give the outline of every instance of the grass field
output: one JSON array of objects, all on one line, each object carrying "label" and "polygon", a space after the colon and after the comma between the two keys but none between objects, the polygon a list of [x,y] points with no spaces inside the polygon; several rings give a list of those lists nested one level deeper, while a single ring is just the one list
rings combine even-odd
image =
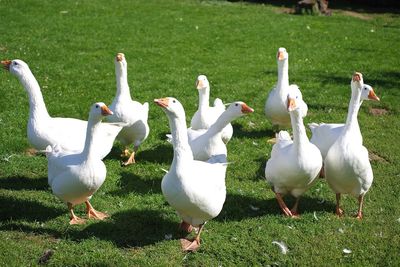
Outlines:
[{"label": "grass field", "polygon": [[[297,265],[310,266],[345,265],[368,266],[398,266],[400,246],[400,148],[398,140],[400,133],[400,51],[400,16],[393,14],[371,14],[356,17],[336,11],[332,17],[290,15],[274,6],[213,1],[138,1],[66,1],[0,0],[0,59],[22,59],[27,62],[40,84],[49,112],[52,116],[87,118],[90,105],[98,100],[110,104],[115,94],[115,79],[113,59],[117,52],[124,52],[128,62],[128,76],[132,96],[140,102],[150,101],[149,125],[152,131],[137,155],[137,164],[122,169],[119,164],[120,146],[116,143],[111,153],[105,160],[108,172],[106,181],[91,201],[97,209],[110,213],[111,217],[104,221],[90,221],[84,226],[69,226],[67,207],[52,194],[47,182],[47,162],[45,156],[31,155],[26,135],[26,124],[29,112],[27,95],[17,79],[3,70],[0,75],[0,266],[35,266],[45,250],[51,249],[54,253],[47,263],[56,266],[170,266]],[[264,179],[265,162],[269,157],[272,146],[266,142],[272,135],[271,126],[264,116],[263,109],[267,94],[277,80],[276,50],[283,45],[289,52],[289,80],[299,85],[310,110],[304,122],[345,122],[350,94],[350,78],[354,71],[363,72],[365,82],[373,86],[381,101],[364,103],[358,116],[365,145],[373,156],[372,164],[375,180],[365,199],[364,218],[361,222],[352,217],[357,208],[356,199],[345,197],[342,201],[347,216],[339,219],[334,214],[334,194],[323,179],[305,194],[300,204],[301,219],[287,219],[281,214],[273,194]],[[218,96],[226,102],[242,100],[255,109],[255,113],[234,121],[234,136],[228,145],[229,166],[227,173],[227,198],[221,214],[206,225],[200,250],[190,254],[181,252],[177,231],[178,217],[164,199],[160,187],[161,180],[172,159],[172,147],[165,141],[165,134],[169,132],[168,121],[162,110],[152,103],[154,98],[174,96],[183,103],[189,120],[197,108],[198,98],[194,83],[198,74],[206,74],[211,84],[211,100]],[[283,241],[289,248],[288,254],[282,254],[273,241]],[[385,110],[383,115],[371,115],[372,108]],[[84,215],[84,204],[76,208],[77,215]]]}]

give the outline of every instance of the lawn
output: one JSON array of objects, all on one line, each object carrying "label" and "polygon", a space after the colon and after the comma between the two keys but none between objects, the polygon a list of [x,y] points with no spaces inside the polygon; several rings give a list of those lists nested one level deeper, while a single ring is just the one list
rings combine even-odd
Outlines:
[{"label": "lawn", "polygon": [[[124,1],[20,1],[0,0],[0,59],[21,59],[27,62],[40,84],[49,113],[53,116],[87,118],[90,105],[99,100],[110,104],[115,94],[114,55],[123,51],[128,61],[128,77],[132,95],[137,101],[150,103],[149,125],[151,133],[138,152],[136,165],[120,168],[119,157],[122,148],[117,142],[106,160],[107,180],[91,200],[96,209],[110,213],[111,217],[104,221],[88,221],[87,225],[69,226],[67,206],[53,195],[47,183],[47,161],[43,155],[32,155],[26,134],[26,125],[29,111],[27,94],[16,78],[2,70],[0,75],[0,266],[35,266],[48,248],[54,253],[47,263],[53,266],[122,266],[167,265],[171,266],[294,265],[317,265],[398,266],[400,246],[400,207],[399,203],[400,149],[398,138],[400,134],[400,51],[400,16],[396,14],[367,14],[357,17],[335,10],[332,17],[289,15],[276,6],[218,1],[158,1],[152,0]],[[345,122],[350,94],[350,78],[354,71],[363,72],[365,82],[373,87],[381,102],[364,102],[358,117],[365,144],[373,158],[374,182],[365,199],[363,221],[353,218],[357,208],[356,199],[345,196],[342,202],[347,213],[343,219],[334,215],[335,196],[322,178],[305,194],[300,203],[301,219],[284,218],[264,177],[264,167],[273,146],[266,141],[273,135],[270,124],[264,116],[264,103],[277,78],[276,52],[279,47],[285,47],[289,54],[289,79],[299,85],[310,110],[305,122]],[[194,82],[199,73],[207,75],[211,85],[211,100],[218,96],[226,102],[241,100],[254,108],[255,112],[234,122],[234,136],[228,145],[228,149],[227,198],[221,214],[206,225],[200,250],[194,254],[181,252],[177,230],[179,218],[164,199],[159,185],[172,160],[172,146],[166,142],[165,134],[169,132],[168,120],[160,108],[153,104],[153,98],[175,96],[185,106],[188,122],[197,108],[198,97]],[[289,252],[284,255],[273,241],[282,241],[288,246]],[[77,215],[84,216],[84,204],[76,208]],[[374,115],[373,109],[383,109],[383,114]]]}]

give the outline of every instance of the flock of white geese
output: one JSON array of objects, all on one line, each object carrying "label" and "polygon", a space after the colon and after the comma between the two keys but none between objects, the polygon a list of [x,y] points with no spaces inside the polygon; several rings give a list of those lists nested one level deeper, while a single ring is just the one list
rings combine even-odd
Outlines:
[{"label": "flock of white geese", "polygon": [[[287,131],[278,131],[272,150],[270,159],[266,162],[265,177],[272,188],[282,212],[287,216],[294,217],[298,216],[299,197],[313,185],[320,173],[325,176],[327,182],[336,195],[336,214],[342,217],[343,211],[339,205],[341,194],[350,194],[358,198],[359,204],[357,218],[362,219],[363,197],[372,184],[373,176],[367,150],[362,144],[362,137],[357,118],[358,112],[363,100],[379,100],[371,86],[364,84],[362,74],[355,72],[351,80],[351,95],[346,122],[342,124],[321,124],[311,123],[312,139],[308,139],[303,121],[308,111],[307,104],[303,101],[301,92],[296,85],[289,85],[288,70],[288,54],[285,48],[279,48],[277,53],[278,79],[276,87],[271,90],[265,104],[265,114],[275,130],[292,127],[293,140]],[[105,213],[95,210],[89,200],[106,179],[106,167],[102,160],[111,150],[115,139],[119,140],[124,147],[123,156],[126,160],[123,165],[135,163],[135,155],[140,145],[149,135],[148,117],[149,105],[132,100],[127,77],[127,64],[124,54],[118,53],[115,60],[116,83],[117,87],[116,96],[109,107],[100,102],[92,105],[87,121],[71,118],[51,117],[46,108],[39,84],[26,63],[18,59],[1,61],[4,68],[17,77],[28,94],[30,109],[27,129],[29,142],[35,149],[46,152],[48,163],[48,182],[54,194],[67,204],[70,214],[70,224],[83,224],[85,220],[75,215],[73,209],[75,205],[86,203],[87,217],[101,220],[109,216]],[[227,142],[231,139],[233,132],[231,122],[235,119],[255,111],[242,101],[233,102],[226,108],[222,101],[217,98],[211,107],[209,103],[210,86],[206,76],[200,74],[196,83],[199,95],[199,106],[187,129],[184,107],[176,98],[170,97],[155,99],[154,103],[160,107],[168,117],[171,133],[168,137],[173,146],[173,159],[169,170],[162,179],[161,188],[166,199],[182,219],[180,229],[189,233],[195,228],[196,234],[194,239],[181,238],[182,249],[186,251],[196,251],[200,245],[200,234],[206,222],[220,214],[226,197]],[[292,209],[288,209],[282,197],[287,193],[297,198]],[[128,148],[133,144],[133,152]],[[104,116],[108,122],[102,122]]]}]

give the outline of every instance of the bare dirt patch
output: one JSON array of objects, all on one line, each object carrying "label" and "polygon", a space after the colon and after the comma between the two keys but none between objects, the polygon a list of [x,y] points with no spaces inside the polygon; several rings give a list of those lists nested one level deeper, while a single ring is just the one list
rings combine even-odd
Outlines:
[{"label": "bare dirt patch", "polygon": [[369,113],[374,116],[382,116],[387,114],[390,112],[386,109],[376,108],[369,108]]},{"label": "bare dirt patch", "polygon": [[370,161],[382,162],[383,163],[388,163],[388,161],[382,157],[375,153],[371,151],[369,151],[369,157]]}]

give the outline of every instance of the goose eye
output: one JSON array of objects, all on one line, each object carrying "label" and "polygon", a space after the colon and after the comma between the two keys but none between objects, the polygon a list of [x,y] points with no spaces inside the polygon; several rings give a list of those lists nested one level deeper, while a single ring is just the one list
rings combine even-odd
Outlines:
[{"label": "goose eye", "polygon": [[99,108],[99,105],[97,103],[95,107],[98,108]]},{"label": "goose eye", "polygon": [[176,103],[176,101],[174,100],[171,102]]},{"label": "goose eye", "polygon": [[366,86],[364,89],[365,90],[367,90]]},{"label": "goose eye", "polygon": [[298,96],[296,96],[296,99],[298,99]]},{"label": "goose eye", "polygon": [[238,103],[236,103],[235,106],[238,106]]},{"label": "goose eye", "polygon": [[14,61],[13,64],[14,65],[18,65],[18,63]]}]

